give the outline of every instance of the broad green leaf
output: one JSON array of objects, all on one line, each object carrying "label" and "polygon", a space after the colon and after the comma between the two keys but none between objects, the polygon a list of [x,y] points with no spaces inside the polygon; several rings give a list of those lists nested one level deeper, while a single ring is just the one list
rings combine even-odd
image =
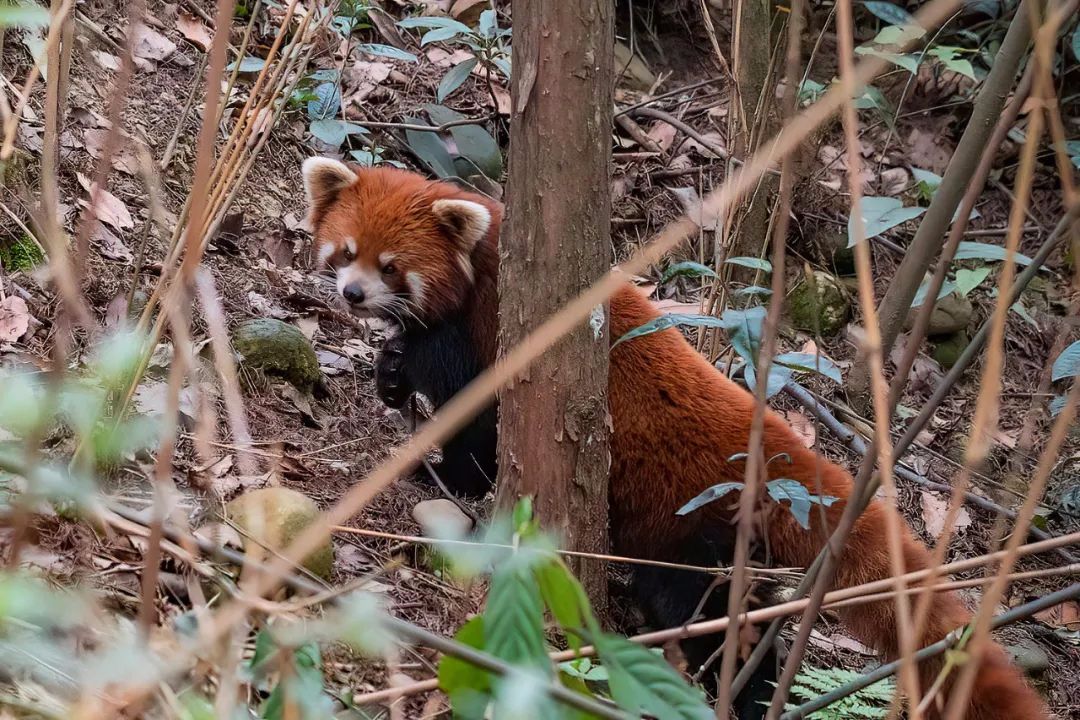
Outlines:
[{"label": "broad green leaf", "polygon": [[[794,370],[771,362],[766,387],[765,398],[769,399],[781,392],[784,386],[793,376]],[[744,371],[744,375],[747,385],[751,392],[755,391],[757,386],[756,373],[756,369],[753,364],[747,363]]]},{"label": "broad green leaf", "polygon": [[798,370],[815,373],[832,380],[838,384],[842,383],[842,375],[839,367],[828,358],[820,354],[797,352],[778,354],[772,362]]},{"label": "broad green leaf", "polygon": [[721,318],[705,315],[679,314],[665,314],[627,332],[612,344],[612,350],[622,342],[679,326],[698,326],[724,328],[728,325]]},{"label": "broad green leaf", "polygon": [[596,638],[596,645],[600,659],[608,671],[611,694],[617,705],[637,716],[644,712],[664,720],[710,720],[715,717],[700,691],[687,685],[676,671],[658,654],[618,636],[603,634]]},{"label": "broad green leaf", "polygon": [[231,72],[237,70],[242,73],[253,73],[261,71],[265,67],[266,61],[262,58],[251,56],[246,56],[238,62],[234,62],[227,66],[226,71]]},{"label": "broad green leaf", "polygon": [[925,184],[931,195],[937,191],[943,180],[943,178],[935,173],[923,169],[912,167],[911,171],[916,182]]},{"label": "broad green leaf", "polygon": [[[922,215],[926,209],[921,207],[904,207],[902,201],[896,198],[875,196],[868,196],[861,199],[860,208],[866,239],[875,237],[899,225]],[[848,225],[848,247],[853,247],[855,243],[855,217],[850,215]]]},{"label": "broad green leaf", "polygon": [[374,43],[361,43],[356,46],[359,51],[371,55],[380,56],[412,62],[417,62],[417,57],[413,54],[389,45]]},{"label": "broad green leaf", "polygon": [[1078,24],[1073,33],[1071,39],[1071,47],[1074,57],[1080,62],[1080,24]]},{"label": "broad green leaf", "polygon": [[396,23],[400,27],[410,29],[431,29],[435,28],[446,29],[453,29],[457,33],[469,34],[471,30],[467,25],[449,17],[439,16],[420,16],[402,19]]},{"label": "broad green leaf", "polygon": [[838,498],[831,496],[820,496],[810,493],[808,489],[796,480],[785,478],[781,478],[767,482],[766,488],[770,496],[775,502],[780,503],[786,501],[790,503],[790,511],[798,523],[805,529],[809,529],[809,514],[812,504],[820,504],[827,507],[836,502]]},{"label": "broad green leaf", "polygon": [[335,82],[325,82],[316,87],[313,92],[316,98],[308,102],[307,109],[308,116],[312,121],[332,118],[337,114],[341,106],[341,99],[340,90]]},{"label": "broad green leaf", "polygon": [[[973,259],[991,261],[1005,261],[1007,257],[1007,250],[1003,247],[986,243],[963,241],[958,245],[954,260],[966,260]],[[1033,263],[1032,259],[1017,252],[1014,256],[1014,262],[1018,265],[1027,266]]]},{"label": "broad green leaf", "polygon": [[919,38],[925,35],[925,30],[914,24],[907,24],[903,25],[891,25],[881,29],[872,42],[879,45],[886,45],[903,46],[908,42]]},{"label": "broad green leaf", "polygon": [[809,78],[807,78],[800,86],[798,98],[801,103],[809,103],[816,102],[827,90],[826,86]]},{"label": "broad green leaf", "polygon": [[511,77],[512,68],[510,56],[495,57],[491,61],[508,81]]},{"label": "broad green leaf", "polygon": [[1039,328],[1038,323],[1020,299],[1010,306],[1010,310],[1016,313],[1030,325],[1037,329]]},{"label": "broad green leaf", "polygon": [[470,58],[456,65],[444,75],[438,86],[436,95],[438,102],[442,102],[462,85],[478,62],[477,58]]},{"label": "broad green leaf", "polygon": [[[488,131],[480,124],[469,124],[452,127],[449,132],[456,147],[456,154],[465,159],[491,180],[499,180],[503,170],[503,158],[498,144]],[[444,106],[435,104],[423,104],[423,108],[435,124],[442,125],[447,123],[466,119],[464,115]],[[466,176],[476,173],[470,171]]]},{"label": "broad green leaf", "polygon": [[863,3],[867,10],[883,21],[891,25],[916,25],[915,18],[906,10],[892,3],[878,0],[873,0]]},{"label": "broad green leaf", "polygon": [[285,720],[289,715],[286,711],[288,699],[299,709],[301,718],[321,718],[332,712],[333,705],[331,699],[324,691],[324,680],[321,668],[321,655],[317,644],[309,643],[294,649],[291,653],[292,672],[281,680],[275,687],[261,708],[260,717],[264,720]]},{"label": "broad green leaf", "polygon": [[517,534],[528,532],[527,528],[531,527],[534,519],[533,514],[532,496],[526,495],[518,500],[514,507],[512,512],[513,532]]},{"label": "broad green leaf", "polygon": [[47,9],[35,3],[19,1],[7,4],[0,4],[0,28],[42,28],[48,26],[50,22],[50,16]]},{"label": "broad green leaf", "polygon": [[1065,395],[1057,395],[1050,401],[1049,410],[1052,418],[1059,415],[1064,409],[1067,398]]},{"label": "broad green leaf", "polygon": [[861,94],[853,98],[853,103],[857,109],[871,109],[878,110],[887,122],[891,125],[894,121],[894,111],[891,105],[882,92],[877,88],[873,86],[868,86],[863,88]]},{"label": "broad green leaf", "polygon": [[[449,697],[455,718],[479,719],[484,717],[484,713],[491,700],[492,675],[462,660],[444,654],[440,661],[438,667],[439,688]],[[482,616],[477,616],[465,623],[455,635],[455,640],[467,646],[477,649],[484,649],[484,620]]]},{"label": "broad green leaf", "polygon": [[956,271],[955,280],[956,288],[959,293],[965,297],[981,284],[990,274],[991,270],[988,266],[980,266],[973,269],[961,268]]},{"label": "broad green leaf", "polygon": [[543,623],[543,605],[540,590],[533,578],[529,561],[521,557],[520,553],[501,564],[492,576],[484,617],[484,646],[487,651],[499,658],[516,665],[526,666],[551,673],[551,665],[545,649]]},{"label": "broad green leaf", "polygon": [[309,133],[324,143],[335,148],[340,147],[345,141],[347,137],[347,133],[344,126],[344,122],[334,118],[313,120],[309,126]]},{"label": "broad green leaf", "polygon": [[[446,145],[437,133],[425,131],[406,130],[406,140],[413,152],[440,178],[447,178],[456,176],[454,165]],[[406,116],[404,121],[410,124],[418,124],[427,125],[428,123],[422,118]]]},{"label": "broad green leaf", "polygon": [[483,11],[479,16],[477,29],[482,36],[487,37],[491,37],[497,29],[497,16],[494,10],[489,8]]},{"label": "broad green leaf", "polygon": [[943,46],[938,46],[929,50],[928,54],[936,58],[948,69],[952,71],[966,76],[974,80],[978,79],[975,74],[974,69],[970,61],[959,56],[967,51],[962,48]]},{"label": "broad green leaf", "polygon": [[564,630],[571,649],[576,650],[581,646],[581,631],[585,630],[594,631],[599,629],[592,613],[588,598],[579,582],[557,557],[548,561],[539,563],[534,570],[534,575],[544,603],[555,619]]},{"label": "broad green leaf", "polygon": [[763,271],[770,274],[772,270],[772,265],[768,260],[752,257],[733,257],[725,260],[724,263],[746,267]]},{"label": "broad green leaf", "polygon": [[1076,341],[1063,350],[1052,366],[1052,380],[1056,381],[1080,375],[1080,341]]},{"label": "broad green leaf", "polygon": [[200,694],[190,689],[186,689],[177,696],[180,706],[179,720],[216,720],[218,716],[212,703]]},{"label": "broad green leaf", "polygon": [[700,263],[692,261],[684,261],[669,265],[662,275],[661,282],[665,283],[678,276],[699,277],[703,276],[716,279],[717,275],[713,269]]},{"label": "broad green leaf", "polygon": [[856,54],[875,56],[888,61],[906,70],[914,75],[918,72],[918,68],[921,61],[921,54],[902,54],[885,51],[870,47],[864,46],[855,47]]},{"label": "broad green leaf", "polygon": [[327,616],[326,626],[328,630],[327,639],[345,643],[357,651],[372,657],[382,657],[393,646],[395,639],[386,622],[387,616],[386,609],[378,596],[373,593],[360,591],[351,593],[340,601],[337,605]]},{"label": "broad green leaf", "polygon": [[719,499],[736,490],[740,490],[745,484],[741,482],[725,482],[711,486],[692,499],[679,509],[676,514],[680,516],[686,515],[709,503]]},{"label": "broad green leaf", "polygon": [[[921,306],[926,301],[926,297],[929,291],[931,279],[926,277],[920,285],[912,302],[911,307],[916,308]],[[952,281],[946,280],[939,291],[935,302],[948,295],[956,290],[956,284]]]},{"label": "broad green leaf", "polygon": [[738,297],[752,297],[756,296],[761,297],[767,297],[772,295],[772,289],[754,285],[738,289],[733,292],[733,296]]},{"label": "broad green leaf", "polygon": [[733,347],[742,359],[749,364],[756,362],[757,353],[760,348],[764,321],[767,314],[766,308],[759,306],[741,310],[728,309],[723,312],[721,318],[725,332]]},{"label": "broad green leaf", "polygon": [[434,28],[428,32],[421,38],[421,48],[433,42],[439,42],[449,40],[462,33],[455,28],[451,27]]}]

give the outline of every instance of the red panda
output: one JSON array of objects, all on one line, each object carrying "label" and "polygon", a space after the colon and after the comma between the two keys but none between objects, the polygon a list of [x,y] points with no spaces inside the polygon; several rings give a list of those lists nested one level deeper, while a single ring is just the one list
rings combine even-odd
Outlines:
[{"label": "red panda", "polygon": [[[357,313],[396,321],[400,333],[386,344],[376,364],[376,389],[387,404],[399,407],[414,390],[427,396],[438,407],[496,358],[498,242],[502,206],[486,198],[400,169],[352,168],[334,160],[313,157],[304,163],[303,174],[319,258],[336,270],[338,290]],[[685,503],[718,482],[743,480],[744,466],[730,458],[747,450],[754,403],[752,396],[717,370],[673,328],[618,344],[610,353],[609,406],[613,424],[610,479],[611,546],[617,554],[674,562],[709,564],[730,560],[734,534],[731,505],[716,501],[684,517],[675,514]],[[835,527],[853,486],[850,474],[807,449],[779,414],[766,413],[763,456],[791,459],[767,464],[768,476],[794,478],[814,493],[840,498],[824,510],[828,527]],[[967,715],[972,720],[1041,720],[1049,717],[1045,704],[1010,664],[1002,647],[993,644],[983,656]],[[490,408],[444,448],[443,480],[456,492],[469,495],[485,491],[494,477],[495,409]],[[873,502],[858,519],[836,568],[835,587],[847,587],[890,576],[882,503]],[[698,575],[644,569],[635,577],[646,614],[670,626],[688,621],[709,582]],[[772,559],[785,566],[809,566],[828,536],[818,513],[811,513],[811,530],[804,530],[785,507],[770,502],[761,512]],[[847,608],[841,617],[855,636],[892,658],[898,653],[894,602],[886,601]],[[615,339],[659,316],[649,300],[628,283],[610,298],[610,338]],[[919,646],[929,645],[970,620],[971,615],[954,593],[935,593]],[[929,551],[905,529],[903,551],[908,572],[927,567]],[[942,666],[940,660],[920,664],[921,688],[929,689]],[[757,717],[753,699],[741,704],[740,717]],[[927,716],[940,718],[936,703]]]}]

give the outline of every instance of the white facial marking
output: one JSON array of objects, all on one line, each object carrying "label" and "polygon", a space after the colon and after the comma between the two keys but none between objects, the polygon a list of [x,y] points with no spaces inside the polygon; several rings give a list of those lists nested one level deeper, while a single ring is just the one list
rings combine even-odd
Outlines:
[{"label": "white facial marking", "polygon": [[422,307],[424,303],[425,284],[422,276],[417,271],[411,271],[406,274],[405,279],[411,293],[413,304],[418,307]]},{"label": "white facial marking", "polygon": [[317,254],[317,261],[319,265],[325,265],[333,254],[335,250],[334,244],[328,243],[324,243],[319,248]]},{"label": "white facial marking", "polygon": [[349,252],[355,255],[357,252],[358,245],[355,239],[350,237],[346,237],[345,240],[346,247],[348,248]]},{"label": "white facial marking", "polygon": [[336,285],[339,293],[343,295],[346,287],[355,283],[359,285],[364,295],[364,301],[359,306],[368,308],[375,307],[388,295],[392,294],[391,290],[383,281],[379,272],[372,269],[359,267],[354,263],[337,268]]},{"label": "white facial marking", "polygon": [[381,266],[385,266],[391,263],[396,257],[393,253],[384,252],[379,255],[378,260]]}]

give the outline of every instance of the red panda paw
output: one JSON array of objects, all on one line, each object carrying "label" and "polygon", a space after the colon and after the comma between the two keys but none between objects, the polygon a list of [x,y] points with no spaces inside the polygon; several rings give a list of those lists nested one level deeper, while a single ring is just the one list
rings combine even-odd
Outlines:
[{"label": "red panda paw", "polygon": [[374,370],[376,392],[384,404],[393,409],[399,409],[405,406],[414,391],[405,374],[404,344],[390,341],[383,349],[376,360]]}]

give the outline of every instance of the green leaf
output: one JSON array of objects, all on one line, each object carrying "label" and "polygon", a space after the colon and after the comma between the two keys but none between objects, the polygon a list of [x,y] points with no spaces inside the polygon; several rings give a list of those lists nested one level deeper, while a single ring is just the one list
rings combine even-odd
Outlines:
[{"label": "green leaf", "polygon": [[533,521],[533,508],[531,496],[526,495],[518,500],[514,507],[512,513],[513,533],[521,533],[526,526],[530,526]]},{"label": "green leaf", "polygon": [[867,86],[862,90],[861,94],[853,98],[853,103],[857,109],[877,109],[891,126],[895,118],[893,108],[889,102],[878,88],[871,86]]},{"label": "green leaf", "polygon": [[509,56],[500,57],[492,58],[491,61],[508,81],[511,77],[511,70],[512,72],[511,60]]},{"label": "green leaf", "polygon": [[259,72],[265,67],[266,61],[262,58],[251,56],[246,56],[238,62],[234,62],[226,67],[226,71],[231,72],[238,69],[239,73],[254,73]]},{"label": "green leaf", "polygon": [[902,54],[885,51],[870,47],[864,46],[855,47],[856,54],[875,56],[888,61],[906,70],[914,75],[918,72],[918,68],[922,58],[922,54]]},{"label": "green leaf", "polygon": [[772,289],[754,285],[738,289],[733,292],[733,296],[738,297],[767,297],[772,295]]},{"label": "green leaf", "polygon": [[[467,161],[490,179],[499,180],[503,170],[503,158],[497,142],[483,126],[478,124],[468,124],[451,127],[449,132],[456,147],[456,154]],[[422,106],[434,123],[440,125],[466,119],[466,116],[444,106],[435,104],[425,104]],[[465,176],[475,174],[474,172],[466,172]]]},{"label": "green leaf", "polygon": [[1061,413],[1064,409],[1067,398],[1065,395],[1056,395],[1051,401],[1049,405],[1049,409],[1051,417],[1055,417]]},{"label": "green leaf", "polygon": [[389,45],[374,43],[361,43],[356,46],[359,51],[370,55],[386,57],[411,62],[417,62],[417,57],[413,54]]},{"label": "green leaf", "polygon": [[752,365],[756,360],[758,349],[760,348],[764,322],[767,312],[766,308],[758,306],[741,310],[728,309],[723,312],[721,318],[725,332],[729,340],[736,351],[743,360]]},{"label": "green leaf", "polygon": [[15,2],[7,4],[0,4],[0,28],[40,28],[48,26],[50,22],[50,15],[46,8],[31,2]]},{"label": "green leaf", "polygon": [[583,630],[598,631],[598,626],[592,612],[588,598],[579,582],[557,557],[539,564],[534,570],[534,575],[544,603],[555,619],[564,630],[571,649],[578,650],[581,644],[581,635]]},{"label": "green leaf", "polygon": [[820,504],[827,507],[836,502],[838,498],[831,496],[820,496],[811,494],[807,488],[796,480],[785,478],[780,478],[766,483],[766,488],[770,496],[777,504],[787,500],[790,504],[789,508],[796,521],[805,529],[809,529],[809,515],[811,504]]},{"label": "green leaf", "polygon": [[701,692],[687,685],[679,675],[661,656],[641,646],[615,635],[601,634],[596,639],[596,646],[601,660],[608,671],[612,697],[619,706],[636,716],[644,712],[664,720],[709,720],[714,717]]},{"label": "green leaf", "polygon": [[891,25],[916,25],[915,18],[906,10],[892,3],[878,0],[872,0],[864,3],[866,9],[880,19]]},{"label": "green leaf", "polygon": [[494,10],[489,8],[481,12],[478,21],[478,31],[484,37],[491,37],[498,28],[497,23],[497,16]]},{"label": "green leaf", "polygon": [[1071,43],[1071,47],[1074,57],[1080,62],[1080,25],[1079,23],[1072,34]]},{"label": "green leaf", "polygon": [[928,54],[936,58],[948,69],[952,71],[966,76],[974,80],[978,79],[975,75],[971,62],[958,56],[967,51],[962,48],[943,46],[939,46],[929,50]]},{"label": "green leaf", "polygon": [[702,276],[707,277],[714,278],[718,277],[714,270],[709,267],[697,262],[691,261],[683,261],[668,266],[661,278],[661,283],[666,283],[678,276],[698,277]]},{"label": "green leaf", "polygon": [[1080,375],[1080,341],[1076,341],[1063,350],[1054,363],[1052,367],[1052,380],[1056,381]]},{"label": "green leaf", "polygon": [[[787,382],[791,380],[793,373],[792,369],[773,363],[770,365],[765,394],[766,399],[770,399],[779,393]],[[752,363],[746,363],[744,371],[744,375],[749,390],[753,392],[756,388],[757,384],[756,375],[756,369]]]},{"label": "green leaf", "polygon": [[815,373],[832,380],[838,384],[842,384],[842,375],[839,367],[828,358],[820,354],[797,352],[791,352],[777,355],[772,362],[798,370]]},{"label": "green leaf", "polygon": [[[406,130],[406,141],[415,154],[440,178],[447,178],[456,176],[454,164],[446,145],[437,133],[425,131]],[[406,116],[404,121],[410,124],[428,124],[424,119],[416,117]]]},{"label": "green leaf", "polygon": [[917,183],[921,183],[925,185],[931,197],[937,190],[944,179],[935,173],[923,169],[912,167],[911,169],[913,176]]},{"label": "green leaf", "polygon": [[682,314],[665,314],[627,332],[612,344],[612,350],[622,342],[679,326],[699,326],[724,328],[728,325],[722,319],[706,315]]},{"label": "green leaf", "polygon": [[772,273],[772,265],[768,260],[752,257],[733,257],[725,260],[724,263],[746,267],[759,270],[766,273]]},{"label": "green leaf", "polygon": [[[926,300],[931,280],[930,278],[925,278],[918,288],[915,296],[913,299],[911,307],[916,308],[921,306]],[[948,295],[956,290],[956,284],[952,281],[946,280],[939,291],[935,302]]]},{"label": "green leaf", "polygon": [[430,30],[422,37],[420,44],[423,47],[435,42],[447,41],[461,34],[460,31],[452,27],[444,27]]},{"label": "green leaf", "polygon": [[711,486],[688,502],[675,513],[680,516],[686,515],[703,506],[725,496],[731,492],[736,490],[740,490],[745,484],[741,482],[725,482]]},{"label": "green leaf", "polygon": [[909,41],[917,39],[925,35],[925,30],[918,26],[913,24],[906,24],[902,25],[891,25],[881,29],[872,42],[879,45],[892,45],[900,47],[908,43]]},{"label": "green leaf", "polygon": [[397,22],[397,26],[408,29],[431,29],[435,28],[446,29],[452,29],[457,33],[469,34],[471,30],[467,25],[449,17],[441,16],[417,16],[403,19]]},{"label": "green leaf", "polygon": [[438,102],[442,102],[462,85],[478,62],[477,58],[470,58],[456,65],[444,75],[438,86],[436,95]]},{"label": "green leaf", "polygon": [[[954,260],[966,260],[973,259],[991,261],[1005,261],[1007,257],[1007,248],[986,243],[963,241],[958,246]],[[1014,260],[1017,265],[1027,266],[1033,263],[1032,259],[1017,252],[1014,256]]]},{"label": "green leaf", "polygon": [[[922,215],[926,209],[921,207],[904,207],[902,201],[896,198],[873,196],[861,198],[860,210],[864,226],[866,240],[875,237],[899,225]],[[848,229],[848,247],[853,247],[855,243],[855,218],[853,214],[849,216]]]},{"label": "green leaf", "polygon": [[277,684],[261,708],[260,717],[264,720],[283,720],[286,716],[287,699],[296,705],[302,718],[313,718],[327,717],[332,711],[333,705],[331,699],[324,693],[324,680],[321,668],[321,657],[317,643],[308,643],[297,648],[291,652],[292,673]]},{"label": "green leaf", "polygon": [[533,578],[529,561],[518,554],[501,564],[492,576],[484,617],[484,646],[491,654],[510,663],[545,670],[550,674],[551,664],[545,650],[543,626],[543,606],[540,590]]},{"label": "green leaf", "polygon": [[988,276],[992,270],[987,266],[980,266],[973,269],[961,268],[956,271],[955,279],[956,289],[961,295],[965,297],[981,284]]},{"label": "green leaf", "polygon": [[345,643],[359,652],[372,657],[384,657],[386,652],[395,644],[395,638],[386,621],[388,617],[383,603],[375,593],[358,591],[351,593],[340,600],[332,611],[328,612],[325,627],[327,640]]},{"label": "green leaf", "polygon": [[[491,699],[492,675],[464,661],[444,654],[438,665],[438,675],[439,687],[450,699],[455,718],[482,719]],[[477,616],[465,623],[455,635],[455,640],[474,649],[484,649],[484,620],[482,616]]]},{"label": "green leaf", "polygon": [[1038,323],[1020,299],[1010,306],[1010,309],[1017,314],[1029,324],[1038,330],[1039,326]]},{"label": "green leaf", "polygon": [[583,657],[577,659],[563,662],[558,666],[561,671],[573,677],[588,681],[597,682],[606,682],[609,678],[608,672],[603,666],[594,664],[590,657]]},{"label": "green leaf", "polygon": [[347,127],[349,123],[333,118],[313,120],[309,126],[309,132],[315,137],[324,143],[335,148],[340,147],[345,141],[348,135]]},{"label": "green leaf", "polygon": [[307,103],[307,114],[312,121],[333,118],[338,112],[341,106],[341,96],[337,84],[333,82],[325,82],[316,87],[313,91],[315,98]]}]

